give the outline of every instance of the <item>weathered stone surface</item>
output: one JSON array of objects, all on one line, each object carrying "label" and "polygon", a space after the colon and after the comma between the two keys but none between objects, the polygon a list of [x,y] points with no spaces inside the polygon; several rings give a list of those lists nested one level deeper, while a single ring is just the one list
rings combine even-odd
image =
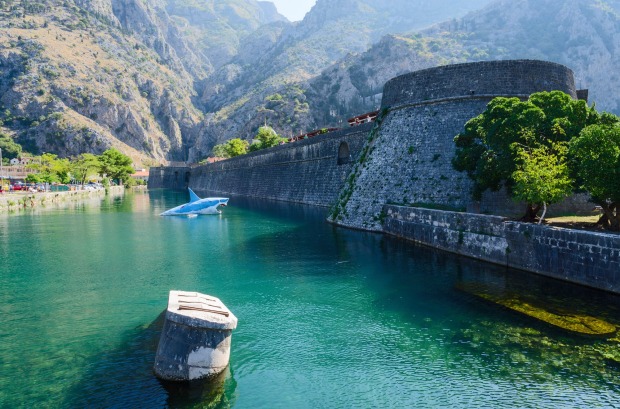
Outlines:
[{"label": "weathered stone surface", "polygon": [[148,189],[165,188],[177,190],[188,189],[191,172],[191,167],[151,167],[149,171]]},{"label": "weathered stone surface", "polygon": [[455,98],[489,96],[522,96],[527,97],[534,92],[558,90],[565,92],[576,99],[577,97],[573,73],[570,69],[562,65],[549,62],[533,60],[509,60],[505,61],[490,61],[451,65],[427,69],[414,72],[397,77],[387,82],[384,89],[382,106],[395,108],[407,105],[449,98]]},{"label": "weathered stone surface", "polygon": [[613,292],[620,293],[620,235],[566,229],[509,221],[501,217],[388,205],[384,209],[383,230],[387,233],[447,251],[592,287]]},{"label": "weathered stone surface", "polygon": [[[149,188],[161,187],[183,189],[189,186],[194,190],[224,196],[233,194],[329,207],[334,203],[366,140],[372,124],[364,124],[359,126],[349,128],[233,158],[228,160],[193,168],[151,168],[149,178]],[[344,157],[339,157],[344,151]]]},{"label": "weathered stone surface", "polygon": [[176,291],[171,291],[165,321],[155,359],[154,371],[159,378],[170,381],[185,381],[199,379],[215,375],[223,371],[229,365],[232,331],[237,327],[237,319],[219,299],[204,294]]},{"label": "weathered stone surface", "polygon": [[454,65],[418,71],[392,79],[385,85],[382,104],[385,115],[378,130],[366,148],[368,153],[356,172],[348,194],[341,196],[339,213],[332,215],[332,221],[345,226],[368,230],[381,231],[380,212],[384,204],[435,204],[463,210],[472,206],[471,193],[472,182],[465,173],[455,172],[451,162],[455,152],[454,137],[462,131],[467,121],[483,112],[489,101],[498,96],[527,98],[533,92],[561,90],[576,98],[573,72],[561,65],[539,61],[519,60],[515,61],[496,61]]}]

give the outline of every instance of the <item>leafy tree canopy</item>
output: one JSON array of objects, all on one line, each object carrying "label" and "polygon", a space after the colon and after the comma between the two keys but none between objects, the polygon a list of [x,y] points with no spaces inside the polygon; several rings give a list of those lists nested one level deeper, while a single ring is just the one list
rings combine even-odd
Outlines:
[{"label": "leafy tree canopy", "polygon": [[80,155],[71,162],[71,174],[75,180],[80,182],[83,185],[89,177],[95,175],[99,168],[100,163],[98,157],[93,154],[87,153]]},{"label": "leafy tree canopy", "polygon": [[222,144],[215,145],[212,152],[215,157],[225,158],[229,158],[245,154],[248,152],[248,148],[249,144],[248,142],[239,138],[235,138],[228,141]]},{"label": "leafy tree canopy", "polygon": [[257,133],[255,137],[255,140],[250,147],[250,151],[254,151],[268,148],[279,145],[287,140],[278,135],[274,129],[268,126],[263,126],[259,128]]},{"label": "leafy tree canopy", "polygon": [[6,159],[11,159],[16,158],[20,156],[22,152],[22,148],[20,144],[15,143],[13,139],[9,136],[5,134],[0,132],[0,148],[2,151],[2,156],[3,160]]},{"label": "leafy tree canopy", "polygon": [[40,175],[36,173],[31,173],[26,176],[25,181],[28,183],[42,183],[43,181]]},{"label": "leafy tree canopy", "polygon": [[131,158],[123,154],[116,149],[112,148],[105,151],[99,158],[99,172],[100,176],[107,175],[109,178],[125,182],[134,171]]},{"label": "leafy tree canopy", "polygon": [[455,142],[458,149],[452,163],[457,171],[466,171],[474,183],[474,198],[478,201],[485,190],[497,191],[504,185],[510,190],[514,184],[513,174],[516,169],[518,151],[516,147],[532,150],[541,146],[551,147],[556,142],[566,142],[578,135],[583,128],[592,124],[601,123],[602,117],[592,108],[588,107],[585,101],[573,100],[568,94],[558,91],[534,93],[526,102],[516,98],[496,98],[488,104],[487,109],[480,115],[467,122],[464,132],[456,136]]},{"label": "leafy tree canopy", "polygon": [[529,203],[542,204],[544,210],[539,222],[539,225],[544,219],[548,205],[555,203],[569,196],[572,191],[573,185],[566,160],[567,144],[563,142],[552,143],[550,147],[542,145],[532,149],[521,147],[516,147],[517,162],[515,171],[512,176],[514,180],[513,194],[515,198]]},{"label": "leafy tree canopy", "polygon": [[[467,122],[464,132],[455,137],[456,149],[453,165],[456,170],[465,171],[474,183],[473,194],[474,200],[480,200],[483,193],[487,190],[496,191],[503,187],[516,199],[525,199],[528,203],[524,220],[534,220],[539,209],[556,200],[552,193],[556,188],[563,192],[566,181],[563,176],[558,181],[552,181],[548,176],[552,174],[565,175],[566,149],[560,149],[563,145],[579,135],[584,128],[591,125],[612,123],[617,119],[613,115],[597,113],[595,109],[587,106],[585,101],[575,100],[565,93],[558,91],[534,93],[526,102],[516,98],[496,98],[489,103],[486,110],[480,115]],[[533,188],[531,180],[536,180],[547,185]],[[521,184],[516,195],[514,189],[517,183]],[[555,182],[559,182],[562,187],[554,186]],[[541,195],[544,191],[546,196],[546,201]]]},{"label": "leafy tree canopy", "polygon": [[63,172],[63,164],[58,162],[57,155],[49,153],[45,153],[39,157],[39,160],[26,166],[29,168],[38,171],[38,177],[40,182],[53,183],[61,181],[62,175],[58,174],[57,171]]},{"label": "leafy tree canopy", "polygon": [[69,183],[71,179],[70,175],[71,167],[70,161],[66,157],[61,159],[56,159],[52,162],[51,167],[52,171],[56,176],[58,181],[64,184]]},{"label": "leafy tree canopy", "polygon": [[569,154],[579,185],[591,194],[594,201],[603,207],[604,215],[599,222],[607,228],[616,231],[620,230],[620,123],[615,125],[595,125],[585,128],[578,137],[571,141]]}]

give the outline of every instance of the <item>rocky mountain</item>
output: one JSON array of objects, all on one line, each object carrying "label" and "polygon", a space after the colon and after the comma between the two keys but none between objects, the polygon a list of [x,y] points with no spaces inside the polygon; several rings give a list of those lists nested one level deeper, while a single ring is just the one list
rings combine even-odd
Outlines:
[{"label": "rocky mountain", "polygon": [[[29,152],[36,153],[47,151],[69,156],[85,152],[100,153],[112,145],[133,157],[137,163],[149,164],[169,159],[184,160],[187,156],[187,150],[203,132],[203,114],[195,102],[196,91],[215,69],[233,54],[243,38],[263,24],[287,20],[278,13],[272,3],[249,0],[48,0],[44,2],[3,0],[0,5],[0,131],[11,136]],[[188,19],[198,22],[192,26]]]},{"label": "rocky mountain", "polygon": [[278,13],[274,4],[266,1],[244,0],[168,0],[163,7],[184,36],[198,47],[217,69],[237,55],[241,46],[249,40],[247,37],[263,25],[276,22],[289,22],[286,18]]},{"label": "rocky mountain", "polygon": [[[209,98],[216,106],[210,108],[226,115],[209,123],[204,137],[197,142],[195,150],[200,153],[208,151],[210,141],[217,140],[224,134],[244,137],[265,120],[286,136],[321,127],[341,127],[348,117],[377,109],[380,103],[382,88],[387,80],[401,74],[438,65],[496,59],[540,59],[554,61],[574,69],[578,87],[590,89],[590,101],[596,103],[598,108],[620,114],[620,77],[616,68],[620,62],[620,1],[616,0],[522,0],[512,1],[498,0],[461,18],[452,18],[431,27],[405,34],[385,36],[363,53],[351,53],[318,74],[305,70],[307,81],[287,70],[287,79],[296,79],[294,85],[286,83],[277,89],[277,74],[266,79],[257,77],[245,82],[240,66],[232,80],[236,87],[223,87],[220,105],[217,98]],[[345,1],[319,8],[327,2],[318,4],[300,24],[298,30],[302,33],[313,22],[319,27],[319,22],[331,18],[343,22],[336,28],[329,27],[324,30],[344,30],[350,17],[345,11],[372,7],[371,2]],[[286,47],[277,55],[264,54],[273,67],[289,51]],[[308,48],[308,41],[303,35],[291,50]],[[326,55],[318,45],[309,56]],[[310,58],[318,66],[328,59]],[[346,33],[331,33],[335,38],[346,38]],[[405,28],[399,19],[394,19],[395,26]],[[258,84],[252,89],[245,88],[244,83]],[[420,2],[417,6],[422,9],[430,3]],[[405,4],[397,4],[399,10],[407,10]],[[269,68],[255,70],[259,73],[269,72]],[[325,43],[325,38],[319,37],[318,43]],[[405,12],[402,16],[413,15]]]},{"label": "rocky mountain", "polygon": [[579,87],[589,88],[597,107],[620,113],[620,78],[617,72],[620,41],[620,0],[435,0],[319,0],[302,22],[289,23],[270,2],[245,0],[0,0],[0,129],[33,153],[54,152],[66,157],[88,151],[98,153],[113,145],[146,165],[167,161],[200,160],[209,154],[213,145],[234,137],[250,138],[265,121],[286,136],[321,127],[341,125],[348,117],[375,109],[380,102],[383,84],[392,77],[410,71],[443,64],[494,59],[533,58],[555,61],[575,69]]},{"label": "rocky mountain", "polygon": [[[424,0],[400,0],[382,1],[360,0],[318,0],[316,4],[299,24],[278,24],[261,27],[252,37],[249,47],[242,47],[238,55],[214,74],[206,83],[201,99],[206,111],[211,113],[206,130],[206,138],[193,151],[196,157],[202,155],[210,149],[211,141],[221,141],[232,136],[243,137],[268,120],[282,132],[290,134],[314,125],[298,107],[293,116],[283,113],[275,116],[271,114],[273,103],[272,96],[276,94],[284,96],[290,94],[290,86],[312,78],[338,60],[353,52],[362,52],[385,34],[418,29],[448,19],[462,16],[468,12],[489,4],[492,0],[438,0],[431,2]],[[291,100],[281,104],[285,112],[296,106],[304,106],[305,94],[293,91]],[[281,85],[285,90],[275,92]]]},{"label": "rocky mountain", "polygon": [[197,138],[203,114],[192,103],[195,78],[205,77],[210,69],[208,62],[188,44],[168,18],[154,5],[148,5],[140,0],[90,0],[31,2],[5,0],[0,2],[0,130],[12,136],[30,153],[53,152],[66,156],[87,152],[100,153],[112,145],[133,157],[136,162],[145,162],[183,155],[184,146]]},{"label": "rocky mountain", "polygon": [[617,69],[620,63],[620,1],[572,0],[526,0],[508,1],[502,0],[460,19],[452,20],[409,35],[388,35],[364,53],[346,58],[304,84],[303,88],[315,126],[337,126],[346,117],[376,109],[380,101],[383,83],[395,76],[420,69],[454,63],[498,59],[541,59],[562,63],[575,71],[577,87],[590,89],[590,100],[600,109],[620,114],[620,74]]}]

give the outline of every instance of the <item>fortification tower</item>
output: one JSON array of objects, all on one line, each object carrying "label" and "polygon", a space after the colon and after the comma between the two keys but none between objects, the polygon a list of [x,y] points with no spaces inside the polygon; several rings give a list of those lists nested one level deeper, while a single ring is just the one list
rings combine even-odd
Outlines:
[{"label": "fortification tower", "polygon": [[549,62],[527,60],[493,61],[452,65],[418,71],[392,79],[385,85],[380,116],[356,167],[350,177],[330,218],[335,223],[368,230],[380,230],[382,206],[386,203],[439,205],[462,210],[471,206],[471,182],[464,173],[458,173],[452,168],[451,161],[455,151],[454,137],[462,131],[466,122],[484,111],[488,103],[495,97],[517,97],[525,99],[534,92],[560,90],[577,99],[573,72],[565,66]]}]

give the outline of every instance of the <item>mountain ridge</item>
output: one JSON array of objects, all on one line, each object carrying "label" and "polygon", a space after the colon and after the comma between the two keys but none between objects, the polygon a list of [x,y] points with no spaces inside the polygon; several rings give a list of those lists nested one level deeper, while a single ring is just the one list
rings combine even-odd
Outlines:
[{"label": "mountain ridge", "polygon": [[380,101],[383,84],[390,78],[414,70],[453,63],[498,59],[542,59],[560,63],[574,69],[579,87],[590,88],[592,98],[602,110],[620,111],[620,75],[616,73],[620,51],[620,0],[508,0],[446,1],[437,2],[394,0],[389,5],[368,0],[319,0],[303,21],[292,23],[277,13],[273,3],[248,0],[50,0],[45,3],[26,3],[14,0],[2,0],[0,6],[0,129],[34,153],[45,151],[67,156],[89,151],[96,153],[114,145],[143,164],[177,161],[197,161],[209,155],[213,145],[235,137],[250,139],[265,121],[286,136],[328,126],[342,126],[348,117],[376,109]]}]

